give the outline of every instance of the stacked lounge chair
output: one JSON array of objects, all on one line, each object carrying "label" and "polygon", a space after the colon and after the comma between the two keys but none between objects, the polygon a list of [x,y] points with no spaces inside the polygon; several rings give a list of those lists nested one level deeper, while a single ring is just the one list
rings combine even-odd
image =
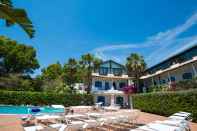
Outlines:
[{"label": "stacked lounge chair", "polygon": [[192,120],[190,116],[191,116],[191,113],[185,112],[177,112],[179,113],[175,113],[168,118],[172,119],[183,120],[187,120],[191,121]]},{"label": "stacked lounge chair", "polygon": [[130,131],[190,131],[190,128],[188,120],[192,120],[190,119],[191,113],[185,112],[179,112],[177,113],[176,113],[168,117],[168,120],[161,121],[157,121],[147,124],[143,126],[141,126],[135,129],[131,129]]}]

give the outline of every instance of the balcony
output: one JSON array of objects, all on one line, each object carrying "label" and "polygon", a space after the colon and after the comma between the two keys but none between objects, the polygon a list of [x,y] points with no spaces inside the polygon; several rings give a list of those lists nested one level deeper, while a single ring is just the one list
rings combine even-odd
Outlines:
[{"label": "balcony", "polygon": [[[98,92],[107,91],[112,89],[112,87],[106,88],[108,87],[102,86],[103,87],[98,87],[92,86],[92,91],[94,92]],[[118,88],[117,86],[115,90],[113,87],[113,91],[114,90],[122,91],[122,89],[119,85]]]},{"label": "balcony", "polygon": [[112,88],[111,90],[111,88],[106,90],[102,88],[103,89],[99,89],[96,87],[92,87],[92,88],[91,92],[95,94],[107,95],[112,94],[123,94],[124,92],[120,89],[116,89],[116,90]]},{"label": "balcony", "polygon": [[104,75],[97,73],[92,73],[92,76],[101,76],[114,77],[114,76],[117,77],[115,76],[119,77],[128,78],[128,75],[124,74],[119,74],[117,75],[109,73],[105,75]]}]

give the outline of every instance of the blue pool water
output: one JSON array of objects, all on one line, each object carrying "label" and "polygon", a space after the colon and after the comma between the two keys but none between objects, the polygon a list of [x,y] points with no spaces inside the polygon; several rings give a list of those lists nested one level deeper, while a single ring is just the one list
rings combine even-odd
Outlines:
[{"label": "blue pool water", "polygon": [[[0,114],[35,114],[30,111],[33,107],[34,109],[35,107],[29,106],[0,106]],[[41,109],[40,110],[39,114],[40,113],[59,113],[64,112],[64,109],[48,107],[36,107],[37,108]]]}]

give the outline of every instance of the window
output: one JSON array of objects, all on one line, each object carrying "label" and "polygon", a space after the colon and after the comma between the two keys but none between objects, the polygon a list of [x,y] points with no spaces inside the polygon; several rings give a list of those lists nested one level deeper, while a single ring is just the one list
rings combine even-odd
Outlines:
[{"label": "window", "polygon": [[157,83],[154,79],[154,85],[157,85]]},{"label": "window", "polygon": [[100,81],[96,81],[95,83],[95,87],[102,88],[102,82]]},{"label": "window", "polygon": [[105,96],[98,96],[97,98],[97,102],[101,102],[103,106],[104,104],[105,106]]},{"label": "window", "polygon": [[115,91],[117,89],[116,84],[117,83],[113,82],[113,87]]},{"label": "window", "polygon": [[113,69],[113,74],[117,76],[123,75],[122,74],[122,69],[120,68],[113,68],[112,71]]},{"label": "window", "polygon": [[171,82],[175,82],[176,80],[177,79],[173,76],[170,77],[171,81]]},{"label": "window", "polygon": [[119,87],[122,88],[126,86],[127,85],[123,82],[121,82],[120,84],[119,82]]},{"label": "window", "polygon": [[162,83],[165,84],[166,82],[166,80],[162,80]]},{"label": "window", "polygon": [[182,76],[184,80],[191,79],[192,79],[192,73],[184,73]]},{"label": "window", "polygon": [[100,67],[99,74],[102,75],[107,75],[108,73],[108,68],[106,68],[102,67],[101,69]]},{"label": "window", "polygon": [[119,96],[117,97],[116,98],[116,104],[121,105],[119,106],[123,106],[124,102],[123,104],[124,100],[123,97]]},{"label": "window", "polygon": [[109,90],[110,89],[109,84],[109,82],[105,82],[105,90]]}]

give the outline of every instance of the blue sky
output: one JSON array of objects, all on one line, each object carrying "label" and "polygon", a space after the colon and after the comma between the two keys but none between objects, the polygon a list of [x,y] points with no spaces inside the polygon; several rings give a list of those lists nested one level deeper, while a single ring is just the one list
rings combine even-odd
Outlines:
[{"label": "blue sky", "polygon": [[[1,22],[1,27],[0,34],[7,36],[21,43],[31,45],[37,49],[37,57],[42,68],[50,64],[60,61],[62,64],[66,62],[68,58],[73,57],[78,59],[83,54],[89,52],[105,60],[109,59],[113,59],[121,63],[125,63],[125,58],[131,53],[139,53],[144,56],[145,59],[149,67],[165,59],[170,56],[187,48],[197,43],[197,0],[57,0],[53,1],[49,0],[13,0],[15,6],[17,7],[26,9],[35,26],[36,31],[35,38],[29,39],[25,33],[17,25],[10,28],[5,28]],[[40,70],[35,72],[38,74]]]}]

